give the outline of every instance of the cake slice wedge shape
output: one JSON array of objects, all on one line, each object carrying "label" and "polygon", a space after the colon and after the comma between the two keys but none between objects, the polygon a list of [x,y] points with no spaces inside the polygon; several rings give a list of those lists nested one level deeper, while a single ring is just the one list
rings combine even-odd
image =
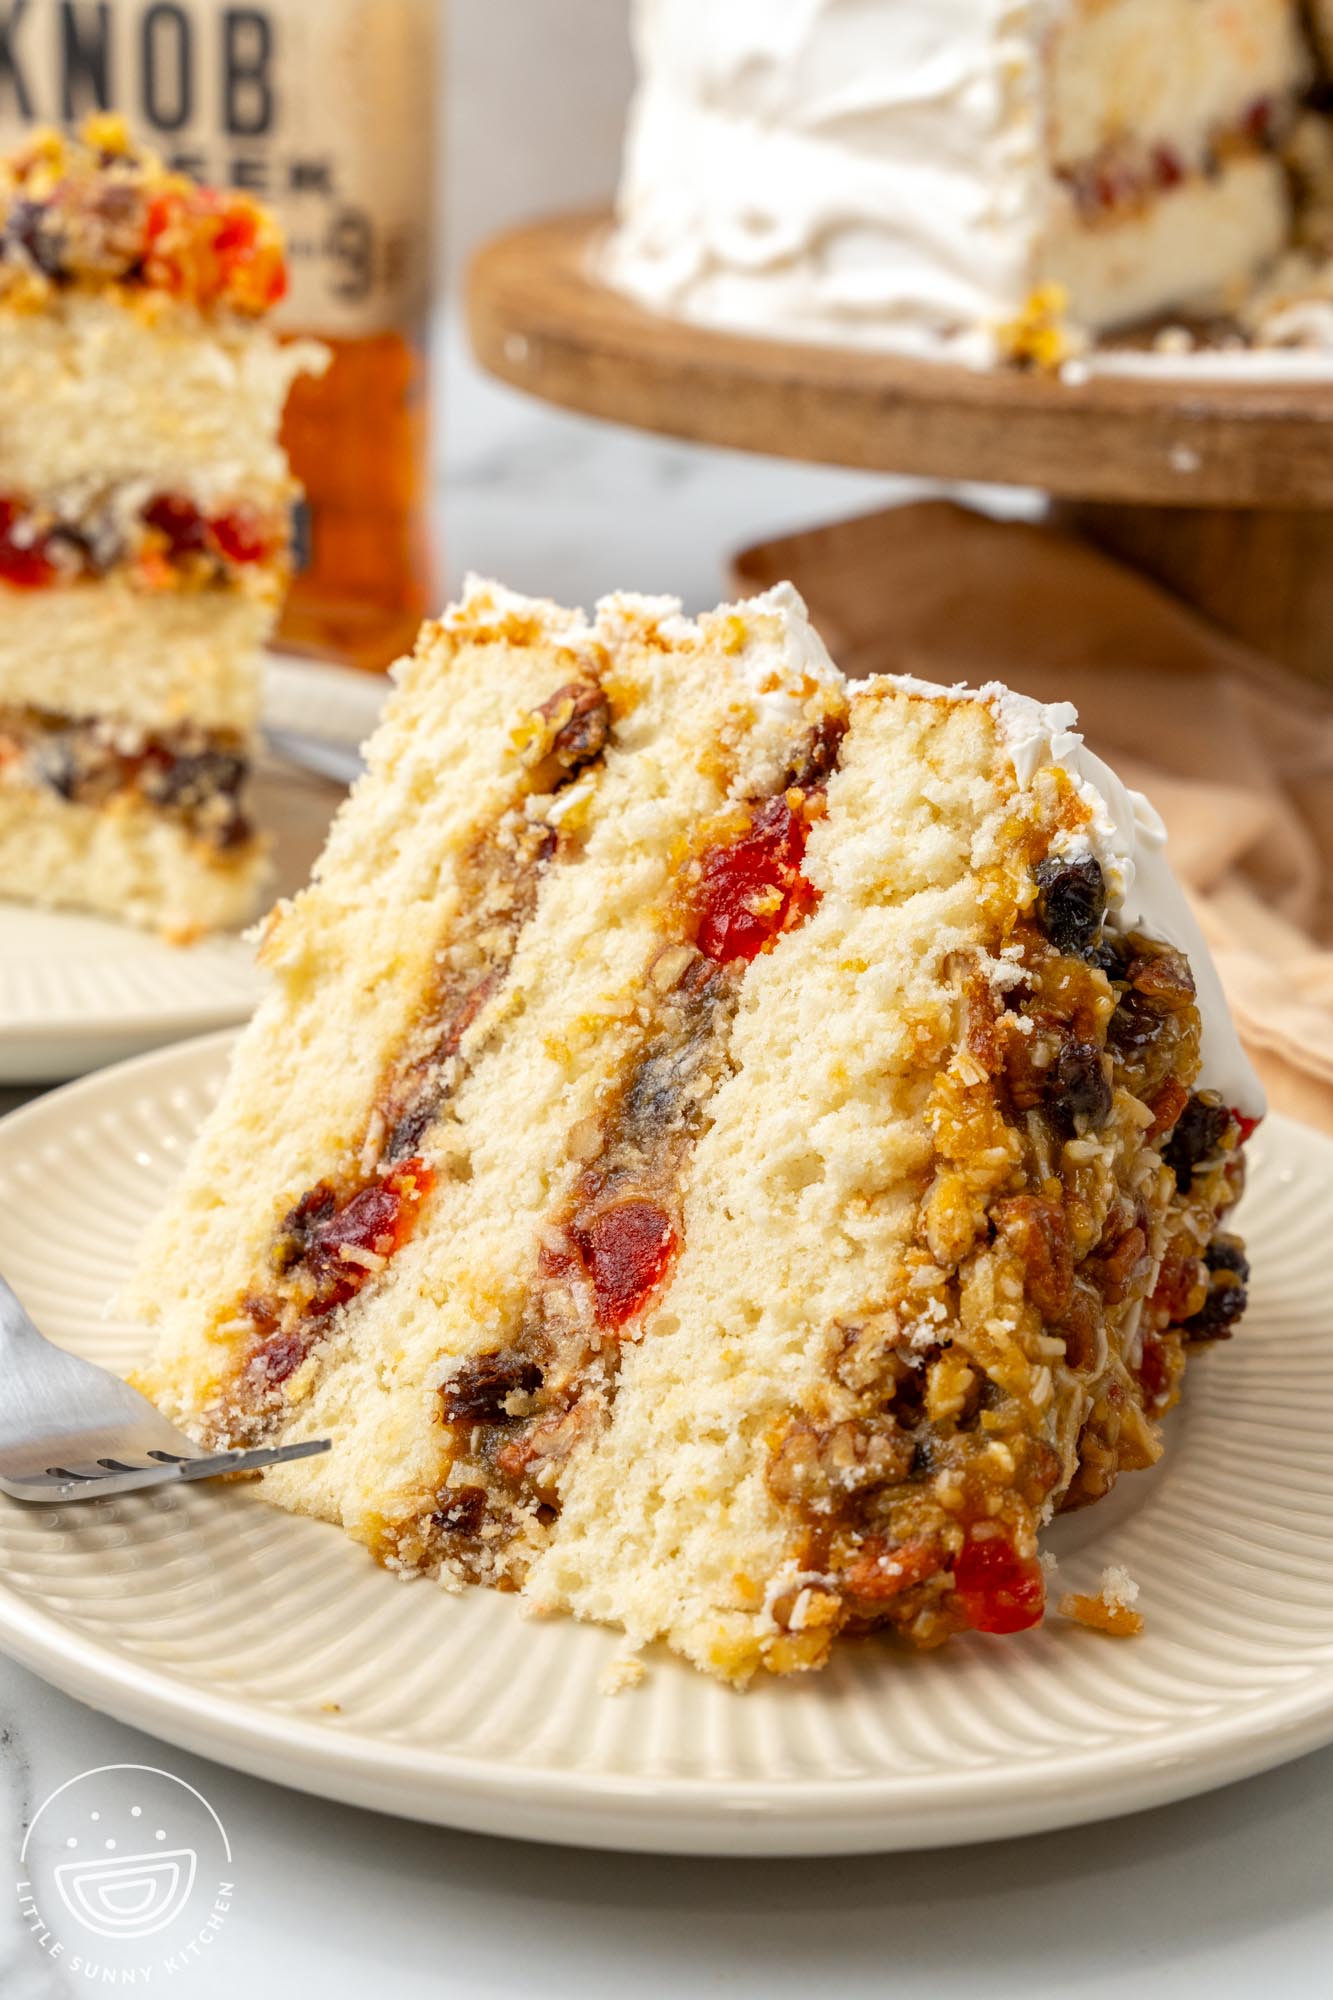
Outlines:
[{"label": "cake slice wedge shape", "polygon": [[962,1631],[1019,1632],[1043,1615],[1038,1532],[1058,1507],[1089,1503],[1160,1455],[1159,1418],[1177,1397],[1188,1347],[1230,1334],[1245,1304],[1245,1253],[1223,1226],[1243,1183],[1243,1142],[1263,1108],[1196,926],[1165,862],[1160,822],[1081,745],[1072,710],[896,678],[845,684],[788,588],[691,622],[669,601],[609,599],[592,621],[476,583],[403,665],[365,777],[338,819],[312,886],[274,919],[264,948],[276,985],[241,1041],[224,1094],[142,1255],[127,1305],[159,1329],[142,1385],[177,1420],[213,1441],[332,1435],[330,1454],[265,1475],[267,1498],[339,1523],[391,1568],[525,1592],[536,1605],[619,1626],[733,1682],[823,1665],[838,1641],[883,1626],[924,1647]]}]

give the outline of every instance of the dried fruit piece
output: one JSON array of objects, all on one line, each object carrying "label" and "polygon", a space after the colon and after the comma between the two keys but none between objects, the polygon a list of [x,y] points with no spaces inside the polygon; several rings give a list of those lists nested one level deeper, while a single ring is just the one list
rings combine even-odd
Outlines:
[{"label": "dried fruit piece", "polygon": [[993,1634],[1011,1634],[1040,1624],[1045,1610],[1045,1581],[1040,1563],[1034,1558],[1021,1557],[1004,1535],[968,1540],[954,1567],[954,1591],[956,1604],[970,1629]]},{"label": "dried fruit piece", "polygon": [[706,849],[699,859],[699,880],[693,898],[697,915],[697,944],[716,963],[753,959],[784,930],[814,907],[815,893],[800,871],[807,837],[806,821],[783,797],[770,798],[753,811],[749,828],[735,840]]},{"label": "dried fruit piece", "polygon": [[1191,1096],[1174,1129],[1171,1139],[1163,1151],[1163,1159],[1174,1170],[1179,1191],[1187,1192],[1197,1169],[1219,1152],[1223,1140],[1233,1125],[1232,1114],[1216,1093],[1206,1092]]},{"label": "dried fruit piece", "polygon": [[1106,910],[1107,896],[1104,873],[1094,857],[1075,858],[1049,857],[1038,864],[1033,873],[1038,889],[1037,916],[1044,933],[1058,951],[1081,958],[1090,954],[1098,943]]},{"label": "dried fruit piece", "polygon": [[516,1392],[531,1394],[541,1386],[541,1368],[533,1360],[507,1348],[465,1359],[439,1390],[444,1421],[489,1424],[503,1422],[510,1414],[506,1407],[507,1399]]},{"label": "dried fruit piece", "polygon": [[676,1233],[668,1216],[654,1202],[644,1199],[623,1200],[573,1225],[570,1231],[584,1258],[593,1281],[599,1322],[618,1329],[639,1313],[664,1276],[676,1246]]}]

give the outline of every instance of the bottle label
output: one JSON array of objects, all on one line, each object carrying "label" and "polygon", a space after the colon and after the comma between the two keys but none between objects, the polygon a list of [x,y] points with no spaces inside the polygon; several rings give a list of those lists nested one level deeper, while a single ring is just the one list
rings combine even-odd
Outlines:
[{"label": "bottle label", "polygon": [[14,146],[33,125],[74,127],[95,110],[120,111],[135,134],[175,168],[207,183],[246,190],[275,209],[287,234],[292,284],[275,324],[334,337],[355,337],[409,326],[424,316],[429,300],[436,91],[436,0],[260,0],[254,5],[223,4],[223,0],[0,0],[0,150]]}]

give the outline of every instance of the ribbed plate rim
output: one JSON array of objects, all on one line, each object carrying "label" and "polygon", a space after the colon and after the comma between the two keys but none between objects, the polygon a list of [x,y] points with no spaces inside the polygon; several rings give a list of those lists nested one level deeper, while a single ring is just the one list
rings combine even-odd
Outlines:
[{"label": "ribbed plate rim", "polygon": [[[1333,1662],[1309,1664],[1300,1681],[1245,1698],[1179,1727],[1167,1748],[1159,1738],[1120,1740],[1026,1764],[1020,1759],[972,1770],[785,1780],[526,1769],[505,1758],[386,1739],[356,1727],[333,1729],[259,1701],[233,1698],[125,1656],[15,1592],[0,1577],[0,1648],[74,1697],[175,1744],[317,1795],[439,1824],[621,1850],[707,1854],[800,1854],[887,1851],[959,1844],[1080,1824],[1182,1799],[1273,1767],[1333,1741]],[[0,1121],[0,1148],[11,1157],[35,1154],[81,1115],[172,1085],[183,1062],[197,1072],[222,1058],[235,1037],[229,1029],[144,1056],[68,1085]],[[1274,1166],[1313,1155],[1333,1181],[1333,1142],[1275,1113],[1264,1130]],[[818,1677],[804,1685],[818,1701]],[[689,1671],[670,1662],[654,1672]]]},{"label": "ribbed plate rim", "polygon": [[[163,996],[158,1004],[125,1007],[113,1003],[109,988],[102,1004],[92,1003],[54,1019],[15,1007],[0,982],[0,1082],[61,1079],[139,1053],[147,1044],[160,1045],[236,1024],[248,1015],[260,990],[251,969],[251,949],[239,936],[213,940],[204,948],[226,954],[224,970],[234,989],[229,997],[211,997],[203,978],[191,998]],[[338,743],[357,745],[372,728],[387,686],[382,677],[270,649],[265,656],[265,719],[281,726],[303,728],[313,708],[320,714],[320,731]],[[78,959],[71,976],[86,972],[91,962]],[[6,904],[0,899],[0,931],[4,926]],[[45,913],[51,922],[60,923],[61,912]]]}]

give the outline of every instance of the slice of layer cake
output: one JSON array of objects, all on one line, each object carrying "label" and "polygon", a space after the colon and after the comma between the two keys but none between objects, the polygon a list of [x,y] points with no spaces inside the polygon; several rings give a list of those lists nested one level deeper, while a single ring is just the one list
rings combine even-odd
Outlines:
[{"label": "slice of layer cake", "polygon": [[244,792],[260,700],[260,647],[270,632],[287,573],[292,481],[276,435],[293,375],[322,362],[317,347],[281,347],[262,321],[286,284],[280,243],[268,215],[247,198],[196,188],[132,146],[119,120],[96,119],[79,142],[44,133],[0,165],[0,873],[5,893],[41,903],[82,906],[184,936],[250,916],[264,875],[264,844],[250,821]]},{"label": "slice of layer cake", "polygon": [[612,279],[652,307],[701,320],[798,337],[893,343],[963,338],[968,350],[987,356],[1033,294],[1057,286],[1075,320],[1093,333],[1163,313],[1230,307],[1285,246],[1293,229],[1292,200],[1278,152],[1312,77],[1312,54],[1301,0],[873,0],[851,9],[833,0],[765,0],[765,5],[722,9],[705,0],[637,0],[634,25],[640,73],[608,266]]},{"label": "slice of layer cake", "polygon": [[145,1244],[127,1306],[159,1329],[143,1385],[173,1418],[214,1442],[331,1434],[331,1453],[266,1475],[268,1498],[340,1523],[391,1567],[486,1583],[657,1639],[725,1678],[820,1665],[837,1636],[885,1625],[926,1646],[962,1630],[1015,1631],[1043,1615],[1037,1533],[1056,1508],[1093,1501],[1161,1452],[1157,1418],[1177,1399],[1188,1346],[1228,1335],[1245,1304],[1245,1255],[1219,1227],[1241,1191],[1243,1140],[1263,1107],[1198,932],[1164,862],[1160,822],[1081,746],[1072,710],[888,678],[848,686],[830,663],[790,588],[689,623],[674,603],[617,597],[583,618],[476,583],[403,663],[364,778],[340,814],[310,888],[271,919],[262,951],[273,979],[178,1188]]}]

